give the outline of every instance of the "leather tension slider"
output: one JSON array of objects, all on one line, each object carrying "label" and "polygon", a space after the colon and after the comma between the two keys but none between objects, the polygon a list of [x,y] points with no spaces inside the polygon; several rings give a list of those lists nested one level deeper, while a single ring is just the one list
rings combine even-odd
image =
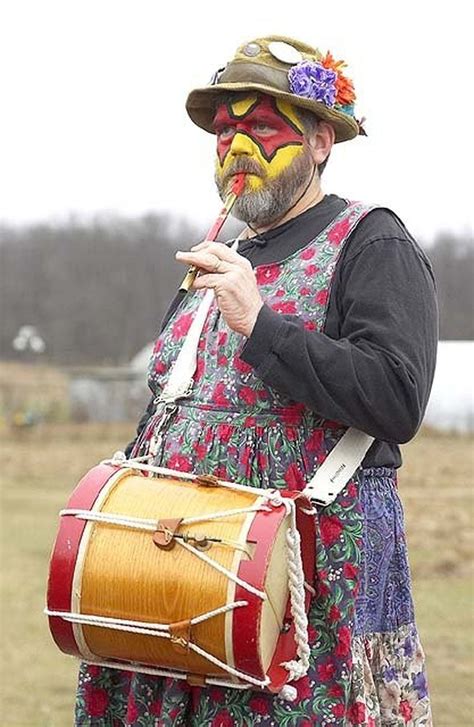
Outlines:
[{"label": "leather tension slider", "polygon": [[176,518],[174,519],[162,519],[157,522],[157,528],[153,535],[153,542],[160,548],[166,550],[172,549],[176,544],[175,535],[182,521],[182,518]]},{"label": "leather tension slider", "polygon": [[192,625],[190,619],[186,619],[178,622],[171,623],[169,626],[171,644],[179,651],[189,652],[189,644],[191,640],[191,629]]},{"label": "leather tension slider", "polygon": [[196,477],[194,481],[198,485],[206,487],[215,487],[219,486],[219,482],[218,478],[211,474],[203,474]]}]

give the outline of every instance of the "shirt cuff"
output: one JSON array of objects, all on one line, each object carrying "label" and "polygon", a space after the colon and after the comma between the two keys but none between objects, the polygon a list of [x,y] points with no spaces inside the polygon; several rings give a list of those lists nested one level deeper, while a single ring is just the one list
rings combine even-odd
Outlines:
[{"label": "shirt cuff", "polygon": [[269,357],[276,349],[277,343],[281,336],[282,330],[285,325],[285,319],[279,314],[264,304],[260,310],[254,327],[240,354],[240,358],[255,369],[261,369],[266,363],[267,367],[270,364]]}]

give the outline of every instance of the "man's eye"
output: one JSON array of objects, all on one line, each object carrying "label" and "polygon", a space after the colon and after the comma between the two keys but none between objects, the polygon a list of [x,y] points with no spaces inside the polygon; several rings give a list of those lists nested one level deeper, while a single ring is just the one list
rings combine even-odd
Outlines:
[{"label": "man's eye", "polygon": [[217,135],[222,139],[227,139],[232,137],[235,132],[234,128],[230,126],[226,126],[219,128],[217,131]]},{"label": "man's eye", "polygon": [[270,134],[275,133],[275,129],[271,126],[263,122],[259,122],[254,124],[254,131],[260,134]]}]

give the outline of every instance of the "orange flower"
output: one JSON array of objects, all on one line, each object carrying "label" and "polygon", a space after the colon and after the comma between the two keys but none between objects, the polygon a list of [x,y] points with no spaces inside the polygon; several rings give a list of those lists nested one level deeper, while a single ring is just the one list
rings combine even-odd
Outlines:
[{"label": "orange flower", "polygon": [[347,64],[343,61],[336,61],[333,57],[329,50],[321,62],[325,68],[335,71],[337,75],[336,82],[336,103],[342,105],[350,105],[354,103],[356,97],[352,80],[343,75],[342,70]]}]

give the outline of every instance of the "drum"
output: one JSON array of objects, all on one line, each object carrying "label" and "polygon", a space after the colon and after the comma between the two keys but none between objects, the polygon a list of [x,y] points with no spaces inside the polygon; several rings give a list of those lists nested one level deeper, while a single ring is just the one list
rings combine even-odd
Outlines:
[{"label": "drum", "polygon": [[187,679],[192,684],[213,683],[278,691],[291,679],[300,677],[308,669],[307,614],[311,597],[315,563],[315,518],[309,501],[298,492],[265,491],[221,482],[210,476],[197,476],[125,462],[118,466],[113,461],[95,466],[78,484],[61,516],[60,525],[51,560],[46,610],[53,638],[59,648],[88,662]]}]

